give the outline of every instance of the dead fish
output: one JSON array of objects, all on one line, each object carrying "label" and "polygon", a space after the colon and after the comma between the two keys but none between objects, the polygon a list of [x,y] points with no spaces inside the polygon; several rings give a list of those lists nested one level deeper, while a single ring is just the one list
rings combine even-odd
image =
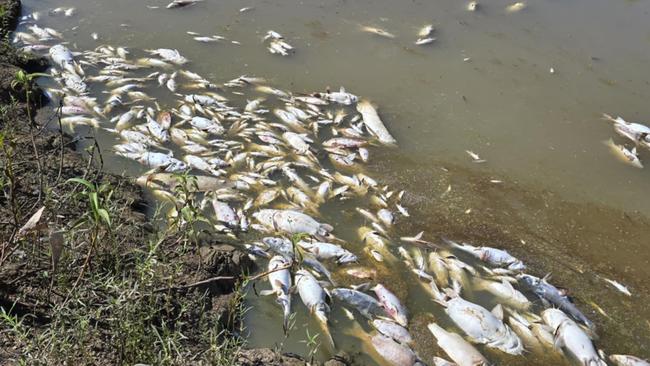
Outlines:
[{"label": "dead fish", "polygon": [[616,281],[606,278],[602,278],[603,280],[607,282],[613,286],[619,291],[628,296],[632,296],[632,295],[628,288],[624,285]]},{"label": "dead fish", "polygon": [[509,13],[515,13],[520,11],[526,8],[527,7],[526,3],[522,2],[516,2],[506,7],[506,12]]},{"label": "dead fish", "polygon": [[302,240],[297,244],[302,248],[311,253],[319,260],[336,259],[337,264],[343,264],[357,262],[358,259],[356,255],[345,249],[339,245],[323,242]]},{"label": "dead fish", "polygon": [[429,330],[437,340],[437,343],[445,352],[450,358],[460,366],[487,366],[491,364],[488,361],[478,350],[456,333],[449,332],[433,322],[427,325]]},{"label": "dead fish", "polygon": [[647,146],[648,139],[647,139],[650,134],[650,127],[643,124],[625,121],[624,119],[619,116],[615,118],[607,114],[603,113],[603,118],[614,123],[614,128],[617,133],[622,136],[629,139],[633,142],[638,143],[640,142]]},{"label": "dead fish", "polygon": [[357,290],[345,288],[336,288],[332,290],[332,294],[335,298],[359,311],[363,316],[369,319],[373,319],[377,317],[387,317],[388,315],[379,302],[373,297],[367,294]]},{"label": "dead fish", "polygon": [[591,340],[581,327],[579,326],[563,312],[558,309],[548,309],[543,311],[542,316],[544,320],[553,330],[555,337],[555,346],[566,350],[574,356],[582,365],[597,366],[606,366],[606,364],[600,357],[595,349]]},{"label": "dead fish", "polygon": [[610,150],[620,161],[624,163],[640,169],[644,167],[643,166],[637,155],[636,146],[631,151],[626,148],[622,145],[615,144],[611,138],[603,143],[610,148]]},{"label": "dead fish", "polygon": [[268,279],[271,284],[272,290],[264,290],[260,292],[260,295],[265,296],[276,294],[276,301],[282,306],[283,312],[283,326],[286,331],[288,328],[291,310],[291,296],[290,291],[292,282],[289,267],[291,263],[290,261],[281,256],[275,256],[269,261],[268,268],[269,272]]},{"label": "dead fish", "polygon": [[145,51],[153,55],[156,55],[160,57],[164,60],[172,63],[178,65],[182,65],[188,62],[188,61],[185,57],[181,56],[178,50],[174,49],[158,48],[160,49],[146,50]]},{"label": "dead fish", "polygon": [[419,38],[424,38],[429,36],[434,30],[434,26],[430,24],[428,25],[426,25],[419,30],[417,35],[418,35]]},{"label": "dead fish", "polygon": [[392,365],[399,366],[414,366],[418,359],[415,353],[407,346],[396,342],[392,339],[381,334],[377,334],[371,338],[371,342],[378,354]]},{"label": "dead fish", "polygon": [[485,161],[485,160],[480,158],[480,156],[472,151],[468,150],[466,150],[466,152],[472,159],[474,163],[484,163]]},{"label": "dead fish", "polygon": [[428,38],[421,38],[417,39],[414,43],[416,45],[425,45],[433,43],[435,40],[436,42],[436,38],[430,37],[426,37]]},{"label": "dead fish", "polygon": [[609,358],[616,366],[650,366],[650,362],[634,356],[617,354],[615,355],[610,355]]},{"label": "dead fish", "polygon": [[457,243],[443,237],[442,240],[451,246],[471,254],[477,258],[493,266],[506,268],[515,271],[522,271],[526,268],[524,263],[504,250],[485,246],[478,247],[465,243]]},{"label": "dead fish", "polygon": [[391,321],[380,319],[374,319],[371,323],[373,327],[379,331],[382,334],[402,344],[409,344],[413,342],[413,340],[410,334],[407,329],[396,323]]},{"label": "dead fish", "polygon": [[347,268],[345,271],[346,274],[359,279],[372,279],[376,278],[377,274],[376,270],[364,267],[356,267],[352,268]]},{"label": "dead fish", "polygon": [[379,117],[377,111],[371,103],[365,100],[358,103],[356,107],[357,111],[363,116],[363,122],[371,133],[381,142],[388,145],[396,145],[397,141],[388,131],[384,124]]},{"label": "dead fish", "polygon": [[408,325],[408,314],[406,308],[402,304],[398,298],[389,290],[381,284],[377,284],[371,289],[374,291],[383,307],[390,316],[399,324],[405,327]]},{"label": "dead fish", "polygon": [[202,1],[204,0],[174,0],[165,7],[168,9],[170,9],[183,7],[196,4],[197,3]]},{"label": "dead fish", "polygon": [[361,30],[365,32],[372,33],[380,36],[383,37],[392,39],[396,37],[395,35],[388,32],[382,29],[376,27],[366,26],[361,26]]},{"label": "dead fish", "polygon": [[263,40],[271,39],[280,40],[284,39],[284,37],[279,33],[275,31],[271,30],[269,30],[264,37]]},{"label": "dead fish", "polygon": [[321,237],[326,236],[333,230],[332,226],[318,222],[311,217],[298,211],[288,210],[263,209],[253,214],[253,215],[262,225],[275,230],[292,234],[305,233]]},{"label": "dead fish", "polygon": [[328,317],[330,309],[326,301],[326,293],[311,273],[303,269],[299,269],[295,275],[295,280],[301,300],[305,306],[309,309],[310,313],[316,317],[322,329],[328,345],[332,349],[334,349],[334,342],[331,336],[328,325]]},{"label": "dead fish", "polygon": [[517,277],[528,285],[538,297],[557,307],[561,310],[565,311],[575,319],[592,329],[594,328],[594,324],[558,289],[554,286],[546,281],[546,277],[541,279],[531,275],[521,274]]},{"label": "dead fish", "polygon": [[445,311],[458,327],[462,329],[471,339],[474,343],[485,344],[492,348],[498,349],[506,353],[514,355],[520,355],[523,351],[523,345],[520,339],[512,330],[512,329],[503,323],[503,314],[500,304],[491,312],[483,307],[460,297],[460,286],[456,281],[454,284],[454,290],[450,290],[445,294],[439,291],[434,282],[431,282],[431,288],[434,296],[434,300],[445,307]]},{"label": "dead fish", "polygon": [[346,92],[345,88],[341,86],[338,92],[336,91],[333,92],[328,90],[324,93],[318,93],[314,94],[314,96],[334,102],[345,105],[351,105],[357,102],[360,99],[356,95]]}]

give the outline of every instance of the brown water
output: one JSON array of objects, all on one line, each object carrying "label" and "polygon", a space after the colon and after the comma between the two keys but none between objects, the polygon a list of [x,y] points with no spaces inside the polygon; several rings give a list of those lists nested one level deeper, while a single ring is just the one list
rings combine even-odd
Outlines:
[{"label": "brown water", "polygon": [[[464,1],[210,1],[186,9],[166,10],[162,1],[25,0],[25,13],[62,6],[77,6],[77,15],[70,18],[44,16],[39,23],[65,31],[66,40],[82,51],[103,43],[136,48],[174,47],[191,60],[191,69],[219,83],[245,73],[269,78],[274,86],[298,92],[309,92],[342,85],[355,94],[369,98],[379,105],[383,120],[400,143],[399,150],[373,151],[372,176],[407,190],[406,201],[413,217],[400,222],[397,233],[411,235],[423,229],[429,239],[445,236],[478,244],[505,247],[527,263],[535,275],[553,272],[553,284],[569,288],[580,308],[599,324],[597,345],[609,353],[631,353],[650,358],[649,264],[650,202],[647,195],[649,171],[620,164],[601,142],[616,135],[610,125],[599,117],[604,112],[640,122],[650,121],[650,93],[648,67],[650,63],[650,1],[530,1],[527,8],[516,14],[506,14],[507,1],[485,1],[476,13],[466,11]],[[401,285],[400,293],[412,313],[411,331],[419,336],[416,348],[427,362],[439,351],[425,326],[430,314],[447,327],[440,308],[418,291],[416,279],[400,269],[381,281]],[[281,315],[273,300],[250,297],[252,308],[247,318],[251,346],[274,346],[282,340]],[[298,52],[286,59],[269,54],[260,39],[269,28],[282,33]],[[350,323],[334,306],[332,330],[336,340],[349,354],[360,351],[360,342],[344,334]],[[324,215],[343,238],[355,228],[348,223],[354,209],[350,205],[333,205]],[[304,354],[308,315],[298,310],[296,327],[284,344],[283,350]],[[506,364],[544,365],[554,362],[533,357],[509,358],[484,350],[490,359]],[[424,48],[412,45],[419,27],[434,23],[436,42]],[[186,31],[221,35],[242,43],[203,44],[193,41]],[[134,175],[143,168],[105,155],[107,169]],[[360,24],[381,27],[398,36],[391,40],[358,31]],[[595,275],[616,279],[630,287],[634,297],[623,296]],[[464,150],[473,150],[488,162],[473,164]],[[100,133],[100,144],[108,150],[115,139]],[[610,317],[598,313],[587,301],[596,302]],[[254,6],[252,11],[240,14],[239,7]],[[90,38],[91,31],[100,34],[99,43]],[[641,160],[648,159],[650,152],[641,150]],[[159,5],[162,9],[148,9],[145,5]],[[502,184],[490,184],[491,179],[503,180]],[[294,309],[302,306],[296,296]],[[476,299],[489,304],[479,293]],[[312,334],[319,328],[310,324]]]}]

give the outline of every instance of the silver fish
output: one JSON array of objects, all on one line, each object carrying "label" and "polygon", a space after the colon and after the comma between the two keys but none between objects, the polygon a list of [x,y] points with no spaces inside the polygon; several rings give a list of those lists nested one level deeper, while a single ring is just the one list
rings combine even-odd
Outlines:
[{"label": "silver fish", "polygon": [[261,295],[266,296],[273,294],[276,295],[276,301],[282,306],[283,312],[283,326],[286,332],[288,328],[291,310],[291,297],[290,290],[292,282],[291,279],[291,274],[288,268],[291,262],[281,256],[275,256],[269,261],[268,268],[269,273],[268,278],[273,290],[265,290],[260,292]]}]

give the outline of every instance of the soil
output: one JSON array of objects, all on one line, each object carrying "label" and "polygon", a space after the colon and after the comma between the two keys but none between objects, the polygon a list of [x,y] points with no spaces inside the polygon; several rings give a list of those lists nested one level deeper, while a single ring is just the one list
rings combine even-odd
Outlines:
[{"label": "soil", "polygon": [[[148,221],[146,213],[151,211],[140,187],[124,177],[109,174],[101,170],[97,154],[78,153],[75,137],[64,134],[56,128],[40,124],[34,114],[44,101],[37,90],[32,91],[28,105],[25,90],[11,85],[18,70],[31,73],[44,71],[48,65],[45,59],[25,54],[13,48],[7,40],[0,44],[0,105],[3,109],[0,120],[2,147],[0,153],[2,173],[0,208],[0,305],[8,315],[22,318],[30,336],[42,334],[53,320],[55,305],[67,299],[65,293],[57,292],[57,284],[63,276],[57,268],[58,258],[68,263],[66,269],[75,274],[86,271],[79,287],[100,268],[130,269],[138,254],[146,250],[147,239],[156,231],[154,224]],[[244,274],[252,271],[252,263],[246,254],[229,245],[208,240],[198,245],[198,250],[184,252],[173,258],[179,265],[181,275],[171,279],[169,287],[154,291],[154,295],[172,293],[177,300],[169,308],[161,307],[156,321],[164,321],[178,314],[181,302],[198,302],[198,306],[188,312],[184,344],[199,343],[199,327],[192,318],[201,318],[207,312],[222,320],[222,326],[233,328],[238,322],[232,309],[238,284]],[[114,242],[119,243],[118,248],[97,248],[86,258],[85,249],[66,242],[60,249],[55,250],[55,236],[59,231],[69,236],[74,223],[88,213],[88,199],[78,194],[84,188],[67,180],[81,177],[98,185],[112,186],[111,203],[120,208],[112,223]],[[120,364],[124,358],[110,342],[120,338],[121,334],[103,334],[99,336],[109,344],[93,343],[77,363],[104,365]],[[244,350],[238,357],[237,363],[244,365],[306,365],[297,355],[281,355],[269,349]],[[0,38],[6,39],[16,25],[20,12],[20,2],[16,0],[0,0]],[[25,350],[8,336],[10,332],[4,323],[0,326],[0,364],[16,364]],[[23,236],[19,230],[41,206],[45,208],[36,228]],[[174,256],[179,241],[174,237],[165,239],[160,247]],[[99,293],[87,300],[92,304],[104,301]],[[211,281],[214,277],[229,277],[233,279]],[[339,366],[341,361],[332,360],[330,364]],[[118,263],[106,263],[119,257]],[[41,360],[45,365],[55,361]],[[208,280],[204,285],[193,285]],[[44,121],[52,125],[57,121]],[[96,319],[100,325],[104,319]]]}]

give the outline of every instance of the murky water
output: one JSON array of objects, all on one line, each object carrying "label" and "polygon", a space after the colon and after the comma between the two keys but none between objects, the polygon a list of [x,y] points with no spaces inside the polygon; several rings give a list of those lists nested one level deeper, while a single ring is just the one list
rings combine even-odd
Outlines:
[{"label": "murky water", "polygon": [[[300,93],[344,86],[351,92],[372,99],[400,146],[398,150],[373,150],[370,175],[408,192],[405,198],[413,217],[400,221],[395,237],[424,230],[431,240],[441,236],[505,248],[524,260],[536,276],[552,272],[554,283],[570,289],[580,308],[598,323],[598,346],[609,353],[631,353],[650,358],[649,267],[650,202],[646,194],[650,172],[626,166],[612,157],[602,141],[615,136],[610,124],[599,117],[604,112],[636,121],[650,120],[648,65],[650,61],[650,3],[643,1],[578,0],[573,2],[531,1],[526,9],[513,15],[504,11],[508,1],[485,1],[477,12],[466,12],[464,1],[301,1],[207,1],[186,9],[166,10],[163,2],[104,1],[24,1],[25,12],[75,5],[78,14],[71,18],[44,16],[39,23],[64,31],[67,42],[83,51],[104,43],[134,48],[174,47],[191,60],[190,69],[220,83],[242,74],[265,76],[276,86]],[[248,315],[251,346],[283,346],[283,350],[306,354],[306,329],[318,331],[305,312],[297,311],[296,327],[284,341],[279,310],[272,298],[249,297],[253,308]],[[379,279],[392,285],[412,312],[411,331],[417,335],[416,349],[427,362],[439,351],[426,327],[431,315],[444,326],[451,326],[440,308],[422,293],[415,277],[401,267]],[[350,204],[327,206],[323,220],[335,226],[338,236],[354,238],[355,225],[362,224]],[[366,352],[350,333],[350,321],[334,306],[332,332],[339,346],[350,353]],[[269,28],[281,32],[298,51],[287,59],[269,54],[260,39]],[[135,176],[143,171],[140,165],[105,154],[106,169]],[[490,359],[506,364],[541,365],[559,362],[536,357],[512,358],[482,349]],[[434,23],[436,42],[423,48],[413,45],[419,27]],[[220,35],[242,43],[200,44],[184,32]],[[616,279],[630,286],[634,296],[629,298],[613,290],[596,275]],[[361,24],[380,27],[397,35],[396,39],[385,39],[358,31]],[[112,135],[99,133],[100,145],[107,151],[114,142]],[[474,165],[464,150],[477,152],[488,162]],[[478,293],[468,299],[492,305],[488,298]],[[588,303],[596,302],[608,315],[604,316]],[[242,6],[255,6],[251,12],[238,13]],[[641,161],[650,157],[650,152],[641,150]],[[91,40],[90,32],[98,32],[100,41]],[[503,180],[502,184],[490,184],[491,179]],[[302,306],[295,297],[294,308]]]}]

